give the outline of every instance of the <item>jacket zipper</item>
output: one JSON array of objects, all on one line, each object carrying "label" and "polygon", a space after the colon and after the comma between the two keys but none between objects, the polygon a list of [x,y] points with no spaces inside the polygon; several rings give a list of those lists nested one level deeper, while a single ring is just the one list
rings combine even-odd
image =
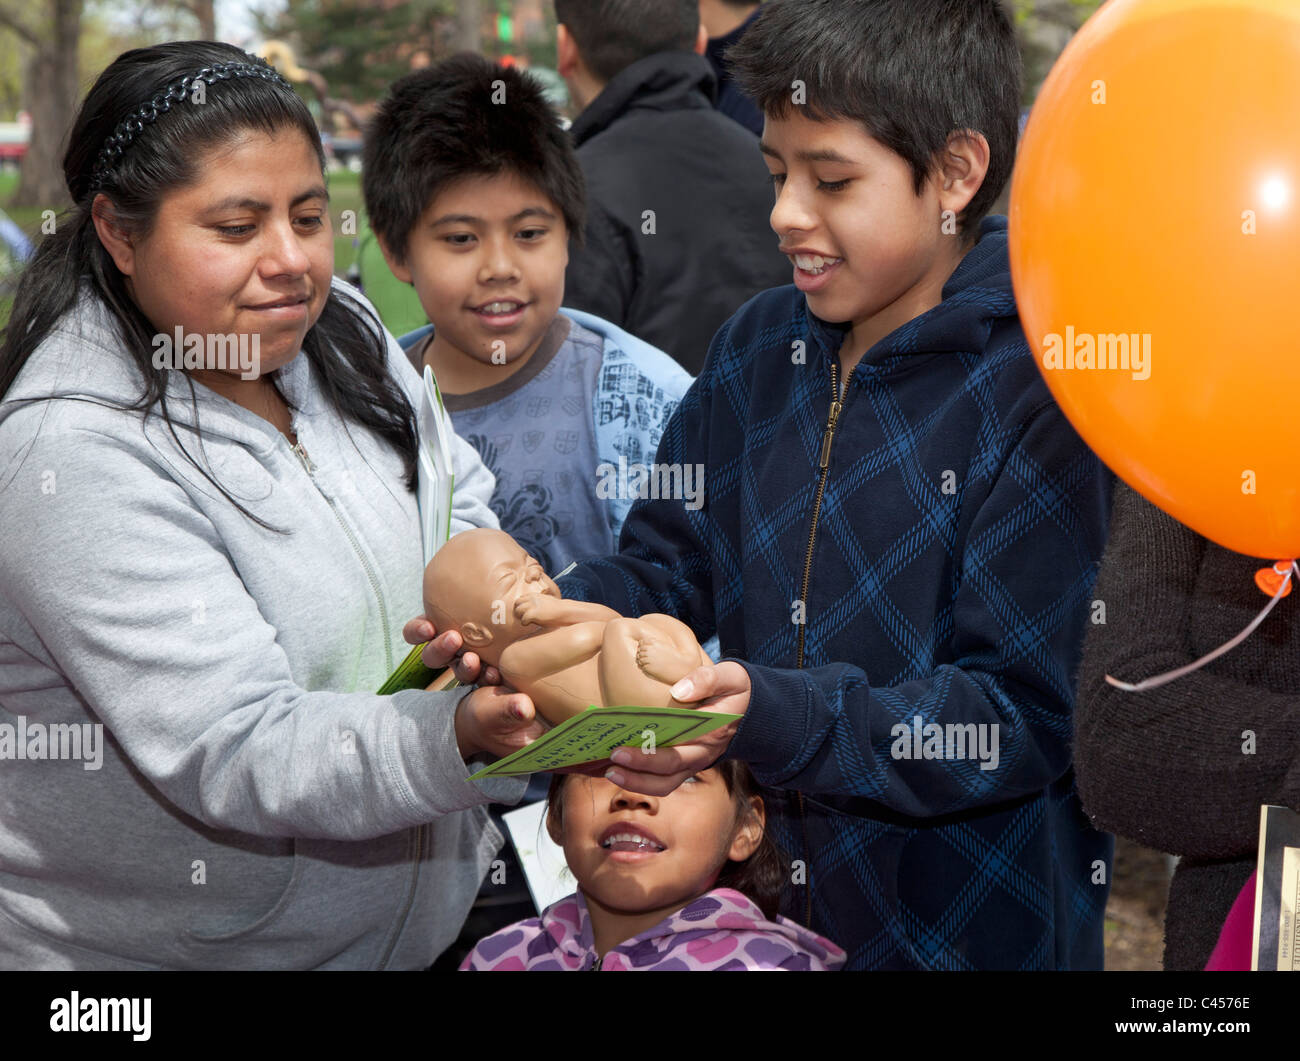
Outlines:
[{"label": "jacket zipper", "polygon": [[[354,533],[339,511],[336,502],[322,491],[321,495],[327,502],[358,556],[378,602],[384,639],[387,668],[391,672],[393,667],[391,637],[386,606],[378,580]],[[315,468],[300,441],[292,447],[315,485],[314,473]]]},{"label": "jacket zipper", "polygon": [[[290,447],[302,464],[312,482],[327,502],[358,556],[374,591],[379,605],[388,669],[392,669],[391,638],[387,618],[387,611],[379,583],[352,530],[343,518],[334,500],[322,491],[316,483],[314,473],[315,467],[300,440]],[[415,831],[415,845],[412,876],[405,902],[396,920],[378,967],[382,969],[386,968],[413,904],[418,887],[418,881],[425,825],[420,825]]]},{"label": "jacket zipper", "polygon": [[[799,599],[804,609],[803,620],[799,625],[797,641],[796,669],[801,669],[803,665],[807,616],[807,601],[816,531],[828,473],[830,453],[837,422],[843,407],[843,400],[847,391],[847,377],[842,392],[838,380],[838,365],[833,354],[831,364],[831,403],[819,457],[819,475],[810,527]],[[805,856],[808,851],[805,798],[801,791],[795,791],[799,808]],[[811,928],[811,877],[805,877],[805,927]]]}]

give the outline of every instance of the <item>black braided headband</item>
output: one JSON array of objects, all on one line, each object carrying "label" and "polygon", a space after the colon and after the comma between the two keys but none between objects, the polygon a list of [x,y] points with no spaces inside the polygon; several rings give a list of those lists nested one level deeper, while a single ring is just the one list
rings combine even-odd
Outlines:
[{"label": "black braided headband", "polygon": [[109,171],[147,125],[153,123],[160,114],[168,112],[173,104],[182,102],[191,91],[195,83],[202,82],[208,85],[233,78],[256,77],[277,83],[291,89],[291,84],[263,60],[256,58],[254,62],[232,62],[203,67],[194,74],[178,79],[161,90],[118,125],[103,145],[94,165],[89,190],[95,191],[102,185]]}]

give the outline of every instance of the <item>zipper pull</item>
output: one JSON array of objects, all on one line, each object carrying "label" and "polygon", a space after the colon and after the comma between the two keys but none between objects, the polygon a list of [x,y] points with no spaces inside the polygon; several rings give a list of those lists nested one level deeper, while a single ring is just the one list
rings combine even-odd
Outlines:
[{"label": "zipper pull", "polygon": [[297,455],[302,464],[309,475],[313,475],[315,468],[300,441],[292,447],[293,452]]},{"label": "zipper pull", "polygon": [[830,448],[836,422],[842,405],[840,398],[838,379],[838,365],[836,359],[833,355],[830,366],[832,403],[830,407],[828,421],[823,437],[819,463],[819,470],[823,471],[828,467]]},{"label": "zipper pull", "polygon": [[842,407],[841,401],[837,398],[831,404],[828,422],[824,433],[819,465],[819,470],[825,470],[828,466],[831,445],[836,423]]}]

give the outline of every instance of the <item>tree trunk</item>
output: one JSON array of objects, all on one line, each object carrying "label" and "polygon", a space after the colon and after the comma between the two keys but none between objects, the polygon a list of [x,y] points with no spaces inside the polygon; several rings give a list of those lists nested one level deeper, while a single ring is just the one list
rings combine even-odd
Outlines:
[{"label": "tree trunk", "polygon": [[45,25],[34,48],[26,70],[24,93],[25,106],[31,118],[31,138],[21,164],[19,184],[12,202],[17,206],[58,209],[67,203],[67,193],[62,174],[62,156],[77,106],[79,93],[78,48],[83,0],[47,0]]},{"label": "tree trunk", "polygon": [[476,52],[480,51],[480,37],[482,17],[481,0],[459,0],[459,17],[458,22],[457,45],[460,49]]},{"label": "tree trunk", "polygon": [[199,25],[198,38],[205,40],[216,40],[214,0],[195,0],[193,9]]}]

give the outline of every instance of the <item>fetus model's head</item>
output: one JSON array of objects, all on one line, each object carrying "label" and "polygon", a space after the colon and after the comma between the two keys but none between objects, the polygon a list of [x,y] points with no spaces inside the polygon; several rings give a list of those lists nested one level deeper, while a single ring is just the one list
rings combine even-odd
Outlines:
[{"label": "fetus model's head", "polygon": [[536,592],[559,598],[560,591],[538,562],[505,532],[481,527],[454,535],[435,555],[426,568],[423,584],[424,610],[440,634],[451,628],[459,631],[467,649],[472,649],[485,662],[497,666],[502,650],[516,641],[538,631],[538,627],[521,625],[514,614],[517,601]]}]

